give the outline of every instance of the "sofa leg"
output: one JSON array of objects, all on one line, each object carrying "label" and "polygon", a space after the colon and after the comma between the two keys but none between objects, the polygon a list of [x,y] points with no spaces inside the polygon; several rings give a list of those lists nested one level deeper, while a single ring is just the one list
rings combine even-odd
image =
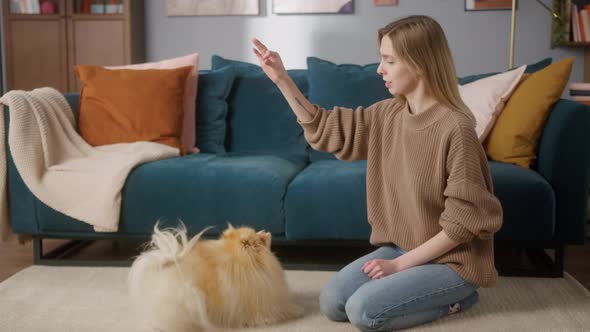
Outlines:
[{"label": "sofa leg", "polygon": [[43,243],[43,237],[34,237],[33,242],[33,264],[38,265],[65,266],[75,265],[80,266],[97,266],[104,265],[104,262],[96,262],[70,259],[66,259],[94,242],[93,240],[71,240],[44,254]]},{"label": "sofa leg", "polygon": [[70,255],[89,245],[91,241],[73,240],[69,241],[61,245],[47,253],[43,253],[43,238],[39,237],[35,237],[33,246],[34,246],[34,263],[47,259],[60,259],[65,258]]},{"label": "sofa leg", "polygon": [[547,249],[553,250],[553,255],[549,255],[544,248],[502,248],[496,252],[501,253],[504,264],[498,264],[498,270],[501,276],[541,277],[559,278],[563,277],[565,248],[562,244]]},{"label": "sofa leg", "polygon": [[554,248],[555,252],[554,253],[554,264],[552,265],[555,278],[556,277],[563,277],[564,268],[564,264],[565,248],[563,245]]}]

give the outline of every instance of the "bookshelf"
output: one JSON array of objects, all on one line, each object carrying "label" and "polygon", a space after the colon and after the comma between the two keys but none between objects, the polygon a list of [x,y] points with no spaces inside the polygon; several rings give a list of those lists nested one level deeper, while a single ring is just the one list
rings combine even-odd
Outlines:
[{"label": "bookshelf", "polygon": [[144,2],[133,0],[104,1],[100,0],[2,0],[4,16],[3,22],[5,35],[4,46],[6,59],[6,90],[20,89],[28,90],[49,85],[63,92],[79,91],[80,87],[73,72],[74,64],[89,64],[106,66],[131,64],[144,61]]},{"label": "bookshelf", "polygon": [[584,82],[590,82],[590,50],[588,49],[590,46],[590,35],[587,39],[588,41],[575,40],[574,32],[572,11],[570,6],[574,5],[578,6],[578,10],[583,9],[585,5],[590,5],[590,0],[553,0],[553,10],[560,15],[561,19],[553,18],[552,23],[552,30],[551,43],[552,47],[575,48],[584,48],[584,69],[583,78]]}]

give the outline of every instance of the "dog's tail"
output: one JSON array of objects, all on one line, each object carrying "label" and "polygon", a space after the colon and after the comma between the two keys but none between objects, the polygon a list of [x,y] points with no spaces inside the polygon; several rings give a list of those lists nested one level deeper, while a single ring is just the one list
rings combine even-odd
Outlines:
[{"label": "dog's tail", "polygon": [[182,271],[180,261],[195,245],[203,233],[210,228],[205,229],[188,241],[186,228],[182,222],[178,229],[171,229],[159,230],[159,223],[156,223],[149,249],[138,256],[131,267],[128,279],[130,294],[140,312],[150,319],[157,329],[168,331],[191,331],[210,328],[204,297],[201,291],[190,282],[189,277]]}]

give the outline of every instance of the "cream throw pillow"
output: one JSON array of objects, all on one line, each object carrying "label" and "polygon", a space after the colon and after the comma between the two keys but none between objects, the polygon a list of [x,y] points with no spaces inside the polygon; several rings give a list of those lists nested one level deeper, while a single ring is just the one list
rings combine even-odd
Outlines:
[{"label": "cream throw pillow", "polygon": [[493,127],[498,117],[504,108],[506,102],[511,96],[518,84],[526,68],[526,64],[516,69],[491,76],[463,85],[459,85],[459,92],[464,102],[469,108],[476,118],[476,132],[480,141],[483,142]]}]

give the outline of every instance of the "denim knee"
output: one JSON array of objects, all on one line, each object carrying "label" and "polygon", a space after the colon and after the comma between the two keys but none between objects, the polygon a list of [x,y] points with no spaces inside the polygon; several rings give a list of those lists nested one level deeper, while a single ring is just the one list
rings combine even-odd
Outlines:
[{"label": "denim knee", "polygon": [[345,312],[351,324],[363,331],[375,331],[374,323],[374,319],[368,316],[366,305],[365,301],[360,301],[358,297],[352,296],[347,302],[345,306]]},{"label": "denim knee", "polygon": [[[375,315],[375,313],[370,313],[370,303],[358,296],[352,296],[347,302],[345,306],[345,312],[351,324],[362,331],[369,332],[388,331],[408,328],[430,322],[443,317],[449,314],[448,310],[451,310],[450,305],[443,305],[439,307],[435,307],[430,310],[422,311],[418,311],[413,313],[389,312],[385,315]],[[467,310],[477,303],[479,298],[479,292],[475,291],[459,302],[461,311]]]},{"label": "denim knee", "polygon": [[332,288],[328,285],[321,290],[319,301],[320,303],[320,309],[323,314],[327,316],[330,320],[337,321],[344,321],[349,320],[344,309],[345,305],[344,300],[341,294],[336,290]]}]

